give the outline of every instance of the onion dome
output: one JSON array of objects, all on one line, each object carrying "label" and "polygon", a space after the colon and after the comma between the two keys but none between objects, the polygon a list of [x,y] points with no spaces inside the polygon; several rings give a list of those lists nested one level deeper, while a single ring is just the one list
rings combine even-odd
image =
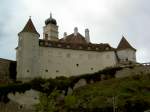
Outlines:
[{"label": "onion dome", "polygon": [[53,17],[52,19],[52,14],[50,14],[50,18],[46,19],[45,21],[45,25],[52,24],[57,25],[57,23],[55,19]]}]

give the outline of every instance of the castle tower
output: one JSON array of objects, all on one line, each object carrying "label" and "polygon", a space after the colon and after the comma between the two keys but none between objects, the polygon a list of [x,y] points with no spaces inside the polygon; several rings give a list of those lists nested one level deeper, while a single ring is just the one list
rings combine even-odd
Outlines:
[{"label": "castle tower", "polygon": [[52,14],[50,14],[50,16],[45,22],[45,26],[43,28],[43,36],[45,40],[49,40],[56,41],[58,40],[58,28],[56,20],[53,18],[52,19]]},{"label": "castle tower", "polygon": [[23,30],[18,34],[19,38],[18,42],[18,46],[16,50],[17,50],[17,58],[16,56],[17,64],[17,79],[19,80],[26,81],[36,77],[38,77],[38,69],[39,63],[38,65],[39,53],[39,36],[40,36],[38,32],[36,30],[32,22],[32,21],[30,17],[29,19]]},{"label": "castle tower", "polygon": [[136,62],[136,49],[132,47],[129,43],[125,38],[124,36],[123,36],[117,48],[117,54],[120,62],[121,61],[127,61]]}]

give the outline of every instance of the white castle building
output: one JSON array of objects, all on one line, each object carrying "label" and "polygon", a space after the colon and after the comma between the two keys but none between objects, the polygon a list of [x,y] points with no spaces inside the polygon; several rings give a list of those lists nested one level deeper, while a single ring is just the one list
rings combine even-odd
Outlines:
[{"label": "white castle building", "polygon": [[74,28],[74,32],[68,36],[65,32],[63,38],[59,39],[58,34],[58,28],[56,20],[51,16],[45,21],[45,25],[43,28],[43,39],[39,39],[40,36],[33,24],[31,18],[30,18],[25,26],[22,31],[18,34],[19,38],[18,43],[18,47],[16,48],[17,54],[16,58],[17,64],[17,79],[22,80],[26,80],[31,79],[37,77],[49,78],[50,77],[54,78],[58,76],[67,76],[67,77],[75,75],[79,75],[89,73],[93,73],[98,71],[107,67],[115,66],[118,63],[122,61],[127,61],[136,62],[136,49],[132,47],[124,37],[121,40],[117,48],[113,48],[108,44],[102,44],[104,43],[97,44],[91,43],[90,40],[89,30],[85,28],[85,36],[84,36],[79,33],[77,28]]}]

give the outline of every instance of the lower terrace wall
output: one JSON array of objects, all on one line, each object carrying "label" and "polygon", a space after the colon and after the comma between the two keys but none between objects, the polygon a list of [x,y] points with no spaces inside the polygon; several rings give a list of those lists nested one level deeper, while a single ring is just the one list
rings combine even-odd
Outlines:
[{"label": "lower terrace wall", "polygon": [[7,83],[14,79],[15,81],[16,75],[16,62],[11,60],[4,59],[0,58],[0,83]]}]

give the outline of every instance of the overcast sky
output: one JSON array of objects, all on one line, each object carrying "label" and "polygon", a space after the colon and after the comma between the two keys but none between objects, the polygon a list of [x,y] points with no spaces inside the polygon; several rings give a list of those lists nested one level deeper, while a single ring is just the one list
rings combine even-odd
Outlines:
[{"label": "overcast sky", "polygon": [[91,41],[95,43],[109,43],[113,47],[117,47],[118,44],[123,34],[131,45],[137,49],[137,62],[150,62],[150,51],[149,53],[150,45],[150,0],[0,0],[0,58],[12,59],[15,60],[15,47],[17,47],[18,36],[17,35],[23,28],[27,21],[30,15],[37,30],[41,35],[42,39],[42,27],[44,26],[44,22],[49,16],[52,11],[52,16],[56,19],[59,27],[59,37],[62,37],[64,32],[67,32],[67,34],[73,33],[74,27],[78,27],[78,31],[84,36],[84,29],[89,27]]}]

